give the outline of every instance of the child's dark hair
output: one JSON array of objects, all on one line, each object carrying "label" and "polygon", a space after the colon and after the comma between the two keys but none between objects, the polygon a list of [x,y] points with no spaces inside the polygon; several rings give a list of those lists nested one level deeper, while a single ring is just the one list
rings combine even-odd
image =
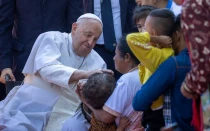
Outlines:
[{"label": "child's dark hair", "polygon": [[82,94],[85,99],[89,105],[90,104],[94,109],[102,109],[102,108],[112,93],[116,85],[116,81],[114,77],[114,76],[111,75],[106,73],[97,73],[99,74],[94,74],[89,77],[87,81],[82,90]]},{"label": "child's dark hair", "polygon": [[180,17],[180,13],[177,17],[176,15],[176,20],[174,26],[173,31],[177,31],[181,30],[181,24]]},{"label": "child's dark hair", "polygon": [[119,43],[117,44],[117,48],[119,51],[120,52],[120,56],[124,57],[126,54],[126,53],[130,54],[130,55],[133,60],[135,64],[139,64],[140,62],[139,61],[133,53],[129,47],[127,42],[126,39],[127,34],[124,34],[121,38]]},{"label": "child's dark hair", "polygon": [[162,9],[157,9],[150,12],[149,16],[155,18],[153,22],[152,28],[156,29],[159,32],[158,35],[165,35],[170,36],[172,35],[175,21],[175,17],[174,13],[170,10],[166,8],[160,8]]},{"label": "child's dark hair", "polygon": [[141,18],[145,19],[146,19],[146,18],[152,10],[156,9],[155,8],[151,6],[145,5],[143,6],[136,6],[133,13],[133,23],[135,24],[140,20],[138,19],[143,19]]}]

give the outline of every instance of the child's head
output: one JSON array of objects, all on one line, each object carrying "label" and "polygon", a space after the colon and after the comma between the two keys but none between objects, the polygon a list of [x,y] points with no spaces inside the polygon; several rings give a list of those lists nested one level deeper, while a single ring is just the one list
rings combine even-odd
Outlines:
[{"label": "child's head", "polygon": [[145,24],[145,30],[151,35],[162,35],[171,36],[173,32],[173,28],[175,21],[175,17],[174,13],[170,10],[165,8],[161,9],[158,9],[151,11],[149,15],[146,19]]},{"label": "child's head", "polygon": [[133,16],[133,20],[136,25],[137,29],[138,27],[139,32],[142,32],[142,29],[144,25],[146,19],[150,12],[155,9],[155,8],[151,6],[146,6],[147,5],[143,6],[136,6],[134,10]]},{"label": "child's head", "polygon": [[90,104],[93,108],[97,109],[101,109],[112,93],[116,85],[116,83],[115,79],[112,75],[105,73],[97,73],[99,74],[94,74],[88,78],[88,79],[82,90],[82,96],[84,97],[88,104]]},{"label": "child's head", "polygon": [[129,71],[128,68],[132,68],[132,66],[130,65],[136,66],[140,63],[138,59],[135,56],[129,47],[127,43],[126,38],[127,35],[123,35],[121,39],[120,38],[120,42],[117,45],[116,49],[115,50],[115,55],[113,59],[115,64],[115,69],[119,72],[123,74],[127,73]]},{"label": "child's head", "polygon": [[[173,12],[168,9],[164,8],[162,9],[158,9],[151,11],[149,15],[146,19],[144,27],[147,32],[151,35],[153,35],[157,36],[162,35],[171,36],[173,32],[173,29],[175,21],[175,16]],[[151,43],[152,45],[154,44],[152,43]]]}]

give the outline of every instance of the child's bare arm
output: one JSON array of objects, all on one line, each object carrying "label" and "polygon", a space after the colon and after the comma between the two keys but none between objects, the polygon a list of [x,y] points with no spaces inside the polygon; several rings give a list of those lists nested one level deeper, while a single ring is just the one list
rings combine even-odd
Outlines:
[{"label": "child's bare arm", "polygon": [[150,37],[150,41],[154,43],[158,43],[159,48],[167,48],[171,47],[172,41],[172,39],[168,36],[162,36],[164,35],[160,36],[155,36],[151,35]]}]

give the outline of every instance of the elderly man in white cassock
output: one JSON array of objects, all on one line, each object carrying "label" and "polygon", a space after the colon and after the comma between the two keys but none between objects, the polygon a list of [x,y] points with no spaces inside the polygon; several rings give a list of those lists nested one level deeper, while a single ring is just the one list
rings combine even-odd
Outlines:
[{"label": "elderly man in white cassock", "polygon": [[[92,50],[97,40],[100,36],[102,32],[102,22],[98,17],[92,14],[84,14],[78,18],[77,22],[72,24],[72,31],[70,34],[57,32],[54,31],[41,34],[36,41],[30,55],[24,68],[22,73],[26,74],[23,85],[15,87],[9,94],[5,100],[1,101],[0,106],[0,130],[7,131],[40,131],[44,130],[49,131],[60,131],[65,120],[70,116],[74,115],[81,102],[75,92],[77,82],[81,79],[86,79],[91,75],[95,73],[102,73],[101,69],[105,69],[106,65],[102,58],[93,50]],[[109,70],[103,70],[111,73],[113,72]]]}]

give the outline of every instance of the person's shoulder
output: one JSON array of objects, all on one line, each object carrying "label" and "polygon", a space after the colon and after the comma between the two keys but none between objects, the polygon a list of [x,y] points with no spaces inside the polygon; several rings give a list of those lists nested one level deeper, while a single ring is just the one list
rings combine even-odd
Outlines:
[{"label": "person's shoulder", "polygon": [[174,57],[176,60],[178,65],[181,66],[189,66],[190,68],[191,65],[190,58],[188,53],[183,53]]},{"label": "person's shoulder", "polygon": [[48,35],[59,34],[63,34],[61,32],[57,31],[48,31],[41,34],[44,35]]},{"label": "person's shoulder", "polygon": [[118,81],[121,82],[125,83],[129,85],[130,84],[139,84],[140,87],[141,84],[140,83],[139,72],[138,74],[138,69],[135,70],[131,72],[129,72],[127,73],[122,75]]},{"label": "person's shoulder", "polygon": [[124,79],[133,79],[131,78],[137,75],[138,75],[138,68],[134,70],[123,75],[122,76],[121,78]]},{"label": "person's shoulder", "polygon": [[[163,69],[163,68],[166,69],[165,67],[169,67],[171,68],[177,65],[176,64],[175,58],[176,60],[175,56],[171,56],[163,62],[158,69],[160,68]],[[166,68],[168,69],[170,68]]]},{"label": "person's shoulder", "polygon": [[175,55],[174,54],[174,49],[173,51],[172,47],[168,48],[163,48],[159,49],[163,52],[164,52],[164,55],[169,56]]},{"label": "person's shoulder", "polygon": [[[62,33],[58,31],[50,31],[40,34],[38,38],[37,39],[38,43],[37,41],[38,46],[40,43],[43,43],[40,45],[45,46],[47,46],[53,44],[55,44],[60,47],[60,46],[64,46],[67,45],[68,43],[66,42],[68,39],[68,34],[66,33]],[[40,42],[41,40],[42,42]],[[66,45],[65,43],[66,43],[67,43]]]},{"label": "person's shoulder", "polygon": [[[166,60],[160,65],[161,68],[168,69],[178,66],[185,66],[190,67],[190,59],[188,55],[184,54],[184,56],[182,53],[181,55],[173,56],[170,57]],[[166,67],[171,67],[169,68],[164,68]]]},{"label": "person's shoulder", "polygon": [[68,33],[64,33],[57,31],[47,31],[49,32],[45,32],[39,35],[41,35],[47,37],[55,37],[53,38],[59,37],[63,37],[68,36]]},{"label": "person's shoulder", "polygon": [[166,60],[171,57],[174,56],[174,50],[171,48],[162,48],[162,50],[161,48],[159,52],[162,52],[160,53],[163,60]]},{"label": "person's shoulder", "polygon": [[171,56],[163,62],[163,64],[166,63],[173,63],[175,60],[176,59],[175,56]]}]

